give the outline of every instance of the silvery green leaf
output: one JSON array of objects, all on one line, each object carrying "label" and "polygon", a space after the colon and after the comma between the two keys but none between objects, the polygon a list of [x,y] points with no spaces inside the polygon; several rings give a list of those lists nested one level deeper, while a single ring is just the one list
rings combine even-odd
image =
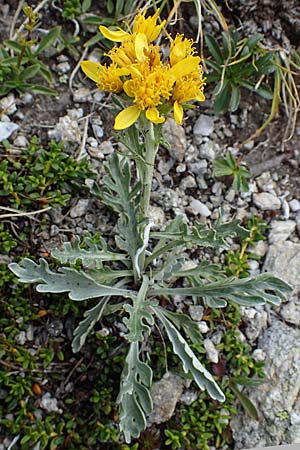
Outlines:
[{"label": "silvery green leaf", "polygon": [[42,257],[39,261],[39,265],[27,258],[23,258],[22,265],[15,263],[10,264],[9,267],[15,275],[19,277],[19,282],[30,283],[39,283],[36,288],[38,292],[50,292],[55,293],[68,292],[70,299],[79,301],[91,298],[109,296],[129,296],[134,292],[124,289],[120,289],[113,286],[104,285],[96,283],[91,277],[84,273],[71,268],[64,267],[60,269],[60,272],[56,273],[50,270],[47,262]]},{"label": "silvery green leaf", "polygon": [[123,279],[125,283],[126,282],[131,278],[133,274],[133,270],[115,270],[110,268],[110,267],[105,266],[100,269],[92,269],[86,270],[87,275],[89,275],[96,282],[102,284],[111,284],[114,280],[119,279]]},{"label": "silvery green leaf", "polygon": [[132,185],[130,167],[129,162],[113,153],[110,157],[107,167],[106,167],[108,174],[104,179],[104,190],[102,193],[102,199],[104,203],[116,211],[120,216],[117,224],[118,234],[115,239],[119,249],[126,252],[130,256],[133,262],[137,251],[142,245],[141,239],[139,233],[137,220],[141,187],[140,181]]},{"label": "silvery green leaf", "polygon": [[184,259],[182,256],[178,257],[175,252],[172,252],[165,260],[159,269],[154,273],[151,281],[165,281],[171,278],[175,275],[175,277],[182,267],[184,263]]},{"label": "silvery green leaf", "polygon": [[201,279],[205,279],[209,281],[215,281],[221,278],[224,278],[225,276],[224,272],[222,272],[221,266],[217,264],[211,264],[206,260],[200,262],[197,266],[190,269],[185,269],[184,267],[179,271],[174,274],[175,277],[184,277],[182,278],[188,277],[193,279],[196,278]]},{"label": "silvery green leaf", "polygon": [[202,337],[198,327],[197,323],[193,321],[190,317],[185,314],[181,313],[175,313],[156,305],[155,309],[160,311],[169,319],[173,322],[177,329],[183,329],[186,335],[191,339],[193,343],[198,343],[202,341]]},{"label": "silvery green leaf", "polygon": [[212,398],[222,402],[225,400],[225,396],[218,386],[213,377],[200,362],[186,341],[173,324],[166,316],[162,308],[153,307],[154,312],[163,324],[169,339],[172,344],[174,352],[178,355],[182,362],[184,371],[191,374],[193,378],[201,390],[206,390]]},{"label": "silvery green leaf", "polygon": [[[116,253],[108,250],[106,247],[105,241],[102,240],[100,245],[95,243],[89,238],[84,238],[82,242],[77,235],[73,242],[64,242],[62,250],[54,249],[51,253],[52,256],[57,259],[62,263],[66,263],[75,264],[79,260],[81,260],[84,267],[91,268],[95,267],[100,269],[102,266],[102,262],[107,261],[127,260],[127,255],[122,253]],[[87,248],[81,248],[82,244],[87,246]]]},{"label": "silvery green leaf", "polygon": [[146,298],[149,284],[148,278],[144,275],[142,284],[140,289],[137,295],[132,297],[132,305],[128,304],[124,304],[124,310],[129,313],[129,318],[124,318],[123,321],[128,329],[128,333],[125,337],[131,342],[144,341],[144,333],[150,334],[150,326],[154,325],[154,320],[152,311],[149,307],[152,303],[146,301],[145,298]]},{"label": "silvery green leaf", "polygon": [[84,344],[88,335],[95,325],[100,319],[105,309],[107,303],[110,297],[103,297],[96,306],[89,310],[84,312],[84,317],[87,317],[83,321],[82,320],[74,331],[74,337],[72,343],[72,349],[74,353],[78,352]]},{"label": "silvery green leaf", "polygon": [[153,406],[149,388],[152,382],[152,371],[150,367],[139,359],[139,346],[138,342],[131,342],[129,350],[121,377],[120,390],[117,400],[120,406],[120,413],[119,418],[120,430],[124,433],[126,442],[130,443],[132,438],[138,438],[140,434],[146,427],[146,416],[151,413]]},{"label": "silvery green leaf", "polygon": [[226,306],[228,300],[243,306],[252,306],[261,305],[269,302],[276,305],[280,304],[280,300],[285,300],[286,296],[293,289],[288,284],[268,273],[259,275],[255,278],[246,278],[242,279],[228,278],[216,282],[204,284],[199,283],[195,286],[182,288],[173,288],[155,287],[149,291],[149,295],[174,295],[176,294],[190,296],[194,296],[202,298],[209,307],[222,307]]},{"label": "silvery green leaf", "polygon": [[218,220],[213,227],[199,223],[197,223],[193,226],[191,235],[190,239],[193,243],[200,246],[217,247],[223,247],[227,248],[228,246],[226,239],[238,235],[245,236],[245,237],[249,236],[249,231],[244,228],[240,226],[239,220],[234,220],[236,221],[222,223],[221,220]]}]

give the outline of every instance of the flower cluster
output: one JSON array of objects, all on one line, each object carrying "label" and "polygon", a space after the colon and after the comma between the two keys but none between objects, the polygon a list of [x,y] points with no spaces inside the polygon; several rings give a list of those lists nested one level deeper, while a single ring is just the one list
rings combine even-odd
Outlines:
[{"label": "flower cluster", "polygon": [[120,112],[116,117],[114,125],[115,129],[125,129],[137,121],[141,113],[144,112],[148,120],[154,123],[163,123],[167,111],[173,108],[175,121],[181,125],[183,118],[183,105],[190,100],[205,101],[203,90],[204,86],[203,72],[199,57],[196,53],[192,40],[187,39],[182,35],[177,35],[174,39],[170,38],[169,55],[167,60],[163,60],[160,46],[154,44],[165,24],[165,20],[158,24],[158,10],[154,15],[146,18],[145,13],[139,12],[135,18],[132,29],[127,32],[121,29],[112,30],[100,25],[100,31],[106,39],[116,42],[120,42],[120,46],[114,46],[107,54],[111,62],[108,66],[92,61],[82,61],[81,67],[85,74],[96,83],[99,89],[115,93],[125,93],[127,97],[133,104]]}]

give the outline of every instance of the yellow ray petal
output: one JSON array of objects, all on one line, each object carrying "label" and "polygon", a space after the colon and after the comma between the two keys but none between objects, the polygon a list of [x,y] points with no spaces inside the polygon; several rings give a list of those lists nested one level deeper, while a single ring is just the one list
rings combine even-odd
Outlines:
[{"label": "yellow ray petal", "polygon": [[141,62],[145,61],[145,54],[144,50],[146,49],[147,51],[148,47],[148,41],[146,35],[143,33],[138,33],[135,38],[135,51],[137,60]]},{"label": "yellow ray petal", "polygon": [[196,70],[197,70],[198,67],[200,63],[200,57],[190,56],[178,62],[171,68],[169,72],[172,79],[173,78],[178,79]]},{"label": "yellow ray petal", "polygon": [[102,72],[104,68],[100,63],[95,62],[86,60],[87,61],[82,61],[80,65],[82,69],[86,76],[92,80],[97,83],[99,82],[99,77]]},{"label": "yellow ray petal", "polygon": [[157,108],[155,107],[151,107],[146,110],[146,118],[150,121],[157,124],[159,123],[163,123],[165,120],[163,117],[159,116],[159,112]]},{"label": "yellow ray petal", "polygon": [[183,109],[182,105],[175,101],[173,106],[174,110],[174,117],[176,122],[181,125],[182,124],[183,116]]},{"label": "yellow ray petal", "polygon": [[123,110],[116,116],[115,121],[114,128],[118,130],[121,130],[130,127],[139,117],[141,111],[140,111],[136,105],[132,105],[134,106],[130,106]]},{"label": "yellow ray petal", "polygon": [[200,102],[201,102],[206,100],[205,96],[203,92],[199,92],[201,93],[197,95],[196,100]]},{"label": "yellow ray petal", "polygon": [[124,82],[123,87],[124,92],[130,97],[134,97],[135,92],[134,87],[133,81],[132,80],[128,80]]},{"label": "yellow ray petal", "polygon": [[122,42],[130,36],[129,33],[128,33],[121,29],[115,30],[111,30],[108,28],[104,26],[100,26],[99,29],[102,34],[106,39],[116,42]]}]

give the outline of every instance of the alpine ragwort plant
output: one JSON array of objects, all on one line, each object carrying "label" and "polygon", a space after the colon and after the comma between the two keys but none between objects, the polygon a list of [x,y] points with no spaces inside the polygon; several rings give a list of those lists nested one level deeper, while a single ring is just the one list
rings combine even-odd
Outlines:
[{"label": "alpine ragwort plant", "polygon": [[[21,264],[11,263],[10,268],[22,282],[37,283],[38,292],[68,293],[71,300],[98,299],[97,304],[84,313],[84,319],[76,328],[72,345],[74,352],[78,352],[96,323],[105,315],[120,313],[127,330],[128,352],[120,383],[120,391],[117,401],[120,407],[119,422],[127,443],[139,436],[146,426],[147,417],[152,411],[151,387],[152,381],[152,370],[149,364],[150,359],[142,343],[153,330],[156,322],[163,328],[182,364],[184,370],[196,383],[201,390],[206,390],[215,401],[224,402],[224,395],[212,376],[201,363],[185,339],[200,342],[202,337],[196,324],[187,315],[175,313],[165,305],[165,300],[179,294],[191,298],[195,304],[201,303],[210,308],[224,308],[229,301],[245,306],[261,305],[267,302],[277,305],[290,289],[287,284],[267,273],[254,278],[239,279],[226,276],[219,266],[205,261],[195,264],[188,260],[188,249],[196,246],[211,247],[226,247],[226,239],[239,233],[248,234],[237,222],[223,223],[220,219],[213,228],[197,222],[190,228],[179,215],[161,231],[154,231],[149,206],[155,159],[162,136],[162,124],[172,110],[176,121],[182,123],[185,105],[190,100],[204,101],[204,80],[200,59],[191,41],[183,36],[170,37],[168,58],[163,58],[161,47],[155,42],[162,32],[165,22],[158,23],[158,12],[148,18],[140,11],[135,18],[132,28],[111,30],[101,25],[100,30],[104,37],[120,44],[107,53],[112,63],[105,65],[90,61],[83,61],[81,66],[84,73],[96,83],[99,89],[115,93],[122,110],[116,117],[114,127],[120,131],[120,140],[127,148],[127,155],[112,154],[107,165],[107,173],[102,191],[95,186],[94,191],[119,217],[116,230],[115,245],[111,248],[103,238],[98,244],[88,238],[75,240],[52,252],[52,256],[64,264],[57,272],[51,271],[45,259],[40,259],[39,265],[26,257]],[[81,261],[81,271],[71,266]]]}]

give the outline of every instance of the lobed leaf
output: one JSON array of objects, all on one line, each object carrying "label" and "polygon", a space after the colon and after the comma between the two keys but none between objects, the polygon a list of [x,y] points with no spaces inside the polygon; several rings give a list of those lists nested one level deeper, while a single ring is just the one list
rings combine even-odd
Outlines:
[{"label": "lobed leaf", "polygon": [[[81,260],[84,267],[91,268],[101,268],[104,261],[123,261],[127,259],[127,255],[123,253],[116,253],[108,250],[105,241],[102,239],[100,244],[93,243],[93,240],[87,237],[81,241],[77,235],[73,242],[64,242],[62,250],[56,249],[52,250],[51,255],[62,263],[66,263],[75,264],[79,260]],[[87,249],[81,247],[81,245],[86,245]]]},{"label": "lobed leaf", "polygon": [[173,324],[166,316],[162,308],[153,307],[154,312],[162,323],[172,344],[174,352],[178,355],[182,362],[184,371],[191,374],[193,378],[201,390],[206,390],[212,398],[221,402],[225,401],[225,396],[218,386],[213,377],[200,362],[188,344]]},{"label": "lobed leaf", "polygon": [[9,266],[10,270],[18,277],[20,282],[29,283],[39,283],[36,288],[38,292],[50,292],[54,293],[69,292],[69,299],[80,301],[91,298],[110,296],[131,296],[134,292],[124,289],[120,289],[113,286],[103,285],[95,282],[93,278],[83,272],[78,271],[74,269],[65,267],[61,268],[59,273],[52,272],[49,268],[48,264],[42,257],[39,261],[39,265],[25,257],[21,265],[12,262]]},{"label": "lobed leaf", "polygon": [[110,297],[105,297],[100,300],[98,304],[91,309],[84,312],[84,317],[87,317],[83,321],[82,320],[74,331],[73,339],[72,344],[72,349],[74,353],[78,352],[82,347],[85,343],[87,337],[90,332],[94,327],[96,323],[100,320],[102,316],[109,298]]},{"label": "lobed leaf", "polygon": [[131,342],[144,341],[144,333],[150,334],[150,326],[154,325],[154,320],[153,315],[149,307],[152,303],[144,301],[147,295],[149,284],[149,279],[144,275],[142,284],[140,289],[137,295],[132,297],[133,305],[127,304],[124,305],[124,310],[129,313],[129,318],[124,318],[123,321],[128,329],[128,333],[125,337]]},{"label": "lobed leaf", "polygon": [[129,350],[121,377],[120,390],[117,400],[120,406],[119,423],[120,429],[124,434],[126,443],[130,443],[132,438],[138,438],[141,432],[145,429],[147,424],[145,417],[151,413],[153,406],[149,388],[152,382],[152,371],[150,367],[139,359],[139,346],[138,342],[132,342]]}]

